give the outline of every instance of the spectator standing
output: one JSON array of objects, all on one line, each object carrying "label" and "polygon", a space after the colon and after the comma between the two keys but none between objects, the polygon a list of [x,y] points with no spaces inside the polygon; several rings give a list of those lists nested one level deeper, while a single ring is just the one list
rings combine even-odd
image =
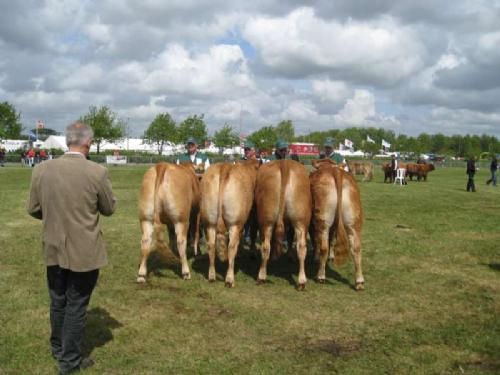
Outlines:
[{"label": "spectator standing", "polygon": [[467,166],[466,173],[468,175],[468,179],[466,188],[467,192],[476,192],[474,181],[475,172],[476,172],[475,160],[474,156],[470,156],[467,162]]},{"label": "spectator standing", "polygon": [[30,167],[34,167],[35,161],[35,152],[32,147],[27,152],[26,156],[28,161],[28,163]]},{"label": "spectator standing", "polygon": [[497,172],[498,166],[497,159],[495,155],[494,156],[493,154],[492,159],[490,166],[491,178],[485,182],[488,185],[493,182],[493,186],[497,186]]},{"label": "spectator standing", "polygon": [[107,169],[87,159],[93,137],[92,129],[88,125],[81,123],[73,123],[66,128],[66,141],[69,151],[60,158],[37,165],[32,174],[30,195],[27,207],[28,213],[35,218],[42,220],[43,234],[43,249],[50,300],[50,317],[51,329],[50,344],[53,357],[58,360],[60,374],[68,374],[91,366],[94,362],[89,358],[82,358],[82,349],[86,320],[87,307],[98,278],[99,269],[107,264],[107,256],[99,223],[100,215],[108,216],[113,214],[115,207],[115,201]]},{"label": "spectator standing", "polygon": [[2,147],[0,147],[0,166],[3,167],[4,167],[4,164],[6,152],[4,148]]},{"label": "spectator standing", "polygon": [[391,182],[394,182],[397,174],[398,165],[398,161],[395,155],[396,154],[392,154],[391,159],[391,167],[392,177]]}]

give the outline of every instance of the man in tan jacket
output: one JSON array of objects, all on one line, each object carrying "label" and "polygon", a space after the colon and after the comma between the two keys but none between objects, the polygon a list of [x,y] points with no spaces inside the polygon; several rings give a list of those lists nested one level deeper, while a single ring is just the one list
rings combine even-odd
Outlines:
[{"label": "man in tan jacket", "polygon": [[99,224],[100,215],[109,216],[113,214],[116,202],[106,168],[86,159],[93,139],[93,131],[87,124],[75,123],[68,126],[66,130],[66,141],[69,151],[59,158],[39,164],[33,170],[30,195],[27,210],[30,215],[43,221],[43,235],[42,240],[44,257],[47,268],[47,277],[50,299],[51,343],[52,355],[59,361],[60,373],[65,374],[91,366],[94,362],[89,358],[82,358],[82,348],[86,319],[86,313],[90,298],[97,281],[99,269],[107,264],[107,256]]}]

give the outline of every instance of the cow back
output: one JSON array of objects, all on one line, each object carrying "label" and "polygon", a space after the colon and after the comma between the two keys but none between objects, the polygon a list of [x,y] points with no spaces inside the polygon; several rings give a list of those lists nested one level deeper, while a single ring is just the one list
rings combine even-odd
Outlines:
[{"label": "cow back", "polygon": [[179,222],[188,222],[192,210],[198,208],[200,196],[199,189],[199,183],[192,165],[184,164],[179,165],[167,163],[158,163],[156,169],[155,208],[159,215],[162,222],[166,223],[170,222],[174,223]]}]

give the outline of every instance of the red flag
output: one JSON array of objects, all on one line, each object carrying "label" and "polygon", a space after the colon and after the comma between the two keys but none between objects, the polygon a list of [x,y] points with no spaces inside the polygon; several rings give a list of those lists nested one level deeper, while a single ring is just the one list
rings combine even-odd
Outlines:
[{"label": "red flag", "polygon": [[44,127],[44,122],[42,120],[38,120],[36,124],[36,128],[39,129],[43,129]]}]

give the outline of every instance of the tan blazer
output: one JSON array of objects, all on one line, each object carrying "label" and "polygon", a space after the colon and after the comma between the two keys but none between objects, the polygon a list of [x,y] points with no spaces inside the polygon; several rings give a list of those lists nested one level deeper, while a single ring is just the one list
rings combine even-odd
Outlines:
[{"label": "tan blazer", "polygon": [[32,216],[43,221],[43,249],[46,266],[58,265],[62,268],[78,272],[84,272],[100,268],[107,264],[107,255],[99,224],[99,214],[110,216],[114,211],[116,202],[108,175],[107,169],[93,162],[86,160],[82,154],[66,154],[60,158],[43,162],[35,167],[32,174],[31,189],[27,209],[28,213]]}]

